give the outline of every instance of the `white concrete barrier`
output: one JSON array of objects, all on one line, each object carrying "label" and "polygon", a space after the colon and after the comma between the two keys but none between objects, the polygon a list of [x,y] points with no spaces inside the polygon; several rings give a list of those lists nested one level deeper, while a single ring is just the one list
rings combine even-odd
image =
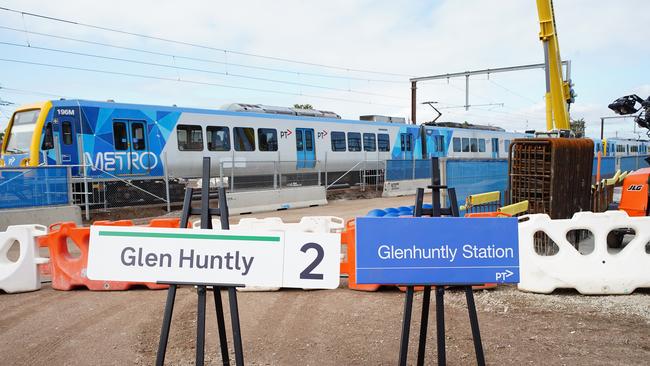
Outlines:
[{"label": "white concrete barrier", "polygon": [[[520,266],[520,282],[518,286],[520,290],[541,293],[550,293],[557,288],[573,288],[583,294],[628,294],[639,288],[650,287],[650,254],[645,247],[650,244],[650,217],[628,217],[624,211],[609,211],[602,213],[581,212],[575,214],[572,219],[552,220],[545,214],[528,215],[520,217],[519,232]],[[589,230],[593,235],[593,249],[586,254],[581,254],[567,239],[567,233],[572,230]],[[635,233],[634,238],[621,248],[608,248],[607,239],[609,232],[624,228],[632,229]],[[550,255],[538,254],[535,250],[535,237],[536,232],[544,232],[557,246],[557,250],[549,251]]]},{"label": "white concrete barrier", "polygon": [[[38,256],[38,247],[35,238],[47,234],[47,227],[39,225],[16,225],[14,226],[9,226],[5,232],[0,232],[0,289],[8,293],[32,291],[40,289],[41,285],[40,274],[38,268],[38,264],[46,263],[50,260]],[[9,259],[9,251],[15,242],[18,242],[20,251],[17,260],[13,261]]]}]

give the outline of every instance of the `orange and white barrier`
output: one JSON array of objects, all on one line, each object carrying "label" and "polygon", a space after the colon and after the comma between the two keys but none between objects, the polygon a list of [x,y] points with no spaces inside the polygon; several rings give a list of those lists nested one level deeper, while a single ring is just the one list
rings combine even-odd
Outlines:
[{"label": "orange and white barrier", "polygon": [[[52,288],[59,290],[71,290],[82,286],[94,291],[127,290],[134,286],[144,286],[150,289],[163,289],[169,286],[152,283],[139,283],[116,281],[103,281],[89,280],[86,274],[88,262],[90,227],[77,227],[74,222],[53,224],[48,234],[39,238],[39,245],[48,248],[50,253],[50,268],[52,279]],[[152,220],[148,226],[155,227],[179,227],[179,218],[173,219],[160,219]],[[107,221],[95,222],[94,225],[113,226],[133,226],[133,222],[126,220],[113,222]],[[68,241],[72,241],[79,249],[79,254],[69,252]]]},{"label": "orange and white barrier", "polygon": [[[33,291],[37,290],[41,288],[41,280],[38,268],[39,264],[47,263],[49,259],[39,257],[36,238],[46,234],[47,230],[46,226],[36,225],[18,225],[14,226],[9,226],[5,232],[0,232],[0,290],[10,293]],[[15,261],[9,259],[9,251],[16,241],[19,245],[19,252],[17,260]]]},{"label": "orange and white barrier", "polygon": [[[558,288],[573,288],[583,294],[628,294],[639,288],[650,288],[650,217],[628,217],[624,211],[609,211],[602,213],[581,212],[573,215],[572,219],[553,220],[544,214],[528,215],[520,218],[519,231],[520,273],[520,282],[518,286],[520,290],[541,293],[549,293]],[[593,235],[593,250],[582,250],[583,254],[567,241],[567,234],[573,230],[589,230]],[[608,236],[611,231],[614,238],[621,228],[634,230],[635,237],[621,248],[608,247]],[[551,250],[539,250],[541,236],[537,236],[538,251],[535,250],[536,240],[534,235],[539,232],[544,232],[557,245]],[[542,244],[548,247],[550,242],[547,240]]]}]

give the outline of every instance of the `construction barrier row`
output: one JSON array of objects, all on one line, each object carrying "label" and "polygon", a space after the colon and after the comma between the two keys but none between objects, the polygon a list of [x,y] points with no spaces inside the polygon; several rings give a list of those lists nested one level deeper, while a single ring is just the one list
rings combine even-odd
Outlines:
[{"label": "construction barrier row", "polygon": [[[0,289],[8,293],[34,291],[41,288],[41,277],[37,265],[47,263],[49,259],[40,257],[38,247],[36,240],[47,233],[47,227],[39,225],[17,225],[15,226],[9,226],[5,232],[0,232]],[[18,249],[13,245],[18,242]]]},{"label": "construction barrier row", "polygon": [[[520,282],[518,286],[520,290],[541,293],[550,293],[558,288],[572,288],[583,294],[628,294],[639,288],[650,288],[650,217],[629,217],[624,211],[608,211],[603,213],[580,212],[575,214],[571,219],[553,220],[546,214],[527,215],[520,218],[519,231],[520,266]],[[587,230],[592,234],[579,236],[580,242],[571,244],[568,239],[572,238],[570,233],[583,232]]]},{"label": "construction barrier row", "polygon": [[[38,242],[41,247],[47,247],[50,253],[49,272],[51,276],[52,288],[65,291],[80,287],[84,287],[92,291],[127,290],[135,286],[142,286],[152,289],[163,289],[169,286],[152,283],[145,283],[114,281],[101,281],[88,279],[86,274],[88,262],[90,227],[78,227],[72,222],[53,224],[48,234],[38,237]],[[180,220],[176,218],[169,219],[154,219],[146,226],[155,227],[178,228]],[[134,226],[133,222],[129,220],[114,221],[100,221],[93,224],[103,226]],[[68,247],[69,240],[79,249],[80,253],[71,253]]]}]

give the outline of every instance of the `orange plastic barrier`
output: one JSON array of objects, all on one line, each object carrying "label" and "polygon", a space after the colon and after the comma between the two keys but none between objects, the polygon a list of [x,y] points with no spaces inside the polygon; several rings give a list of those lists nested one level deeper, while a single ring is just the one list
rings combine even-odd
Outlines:
[{"label": "orange plastic barrier", "polygon": [[512,215],[506,213],[500,212],[479,212],[477,213],[468,213],[464,215],[464,217],[471,218],[489,218],[508,217],[512,217]]},{"label": "orange plastic barrier", "polygon": [[[39,238],[39,245],[48,248],[50,253],[50,269],[53,289],[66,291],[83,286],[92,291],[102,291],[127,290],[134,286],[144,286],[150,289],[164,289],[169,286],[152,283],[143,283],[116,281],[105,281],[91,280],[86,277],[88,258],[90,227],[77,227],[74,222],[56,223],[50,226],[51,231],[45,236]],[[148,226],[153,227],[178,227],[180,222],[178,218],[152,220]],[[113,221],[98,221],[93,225],[114,226],[134,226],[133,222],[128,220]],[[80,250],[80,256],[76,257],[69,252],[68,245],[70,239]]]},{"label": "orange plastic barrier", "polygon": [[[346,258],[340,262],[340,274],[348,274],[348,288],[360,291],[378,291],[381,285],[377,284],[358,284],[356,281],[356,260],[355,245],[356,239],[355,220],[351,219],[346,222],[344,230],[341,234],[341,244],[346,246]],[[475,290],[495,288],[496,284],[492,283],[488,284],[472,286]],[[413,289],[416,291],[421,291],[425,288],[422,286],[417,286]],[[397,286],[401,291],[406,292],[406,287],[404,286]],[[472,216],[475,217],[484,217],[482,216]]]}]

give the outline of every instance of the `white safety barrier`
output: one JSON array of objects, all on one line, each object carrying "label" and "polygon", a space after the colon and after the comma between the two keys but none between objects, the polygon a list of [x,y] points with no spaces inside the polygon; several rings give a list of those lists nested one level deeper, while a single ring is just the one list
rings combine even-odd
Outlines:
[{"label": "white safety barrier", "polygon": [[[49,259],[38,257],[38,247],[35,238],[47,234],[47,227],[39,225],[16,225],[14,226],[9,226],[5,232],[0,232],[0,289],[8,293],[32,291],[40,289],[41,285],[40,274],[38,268],[38,264],[48,263]],[[20,251],[19,257],[15,262],[9,259],[8,253],[14,242],[18,242]]]},{"label": "white safety barrier", "polygon": [[[299,223],[284,223],[282,219],[278,217],[273,217],[260,219],[254,218],[248,218],[240,219],[239,224],[230,225],[230,229],[237,230],[256,230],[279,231],[292,231],[316,233],[339,233],[343,231],[345,222],[342,218],[331,216],[307,216],[302,218]],[[245,286],[236,289],[239,291],[279,291],[279,287]],[[220,228],[221,225],[218,217],[212,221],[213,228]],[[193,223],[193,228],[200,228],[201,224],[199,219]]]},{"label": "white safety barrier", "polygon": [[[574,214],[573,219],[551,220],[548,215],[541,214],[521,216],[519,226],[520,273],[520,282],[518,286],[519,290],[541,293],[550,293],[557,288],[573,288],[583,294],[628,294],[639,288],[650,287],[650,255],[645,247],[650,244],[650,217],[628,217],[624,211],[609,211],[602,213],[583,212]],[[582,255],[567,239],[567,233],[572,230],[589,230],[593,235],[593,251]],[[608,248],[607,239],[609,232],[624,228],[633,229],[636,236],[621,249]],[[553,255],[540,255],[535,250],[535,233],[542,231],[558,246]]]}]

